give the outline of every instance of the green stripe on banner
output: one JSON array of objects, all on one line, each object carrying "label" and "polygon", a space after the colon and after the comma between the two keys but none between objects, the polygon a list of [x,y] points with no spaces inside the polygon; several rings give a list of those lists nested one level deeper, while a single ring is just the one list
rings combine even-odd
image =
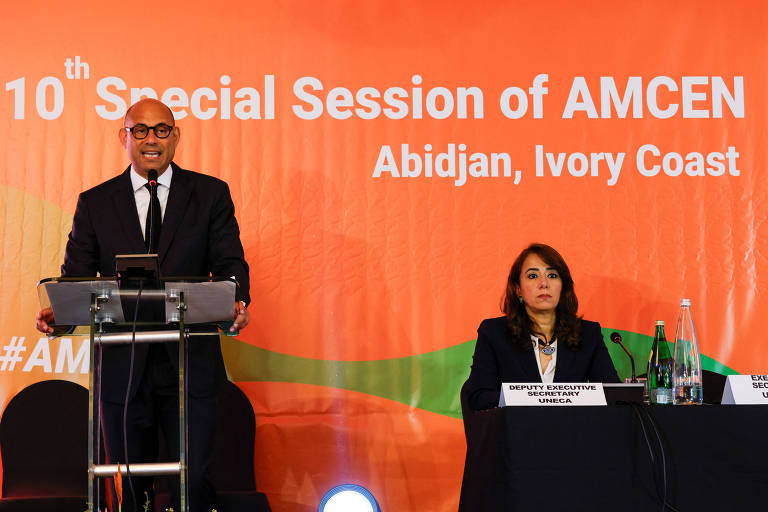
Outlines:
[{"label": "green stripe on banner", "polygon": [[270,351],[228,338],[222,338],[222,349],[230,377],[234,381],[264,381],[312,384],[356,391],[388,399],[446,416],[461,418],[459,395],[461,386],[468,376],[475,344],[474,340],[441,350],[408,357],[367,361],[340,361],[305,358]]},{"label": "green stripe on banner", "polygon": [[[230,376],[233,381],[255,381],[299,383],[332,387],[364,393],[392,400],[435,413],[456,418],[461,418],[459,395],[461,386],[468,376],[476,339],[449,348],[408,357],[367,361],[341,361],[306,358],[278,353],[244,343],[232,338],[222,338],[222,349]],[[627,331],[603,328],[603,333],[606,344],[621,379],[631,377],[630,361],[619,345],[610,342],[610,332],[619,332],[625,344],[635,357],[636,373],[645,374],[652,337]],[[739,373],[708,356],[702,355],[702,368],[726,375]]]}]

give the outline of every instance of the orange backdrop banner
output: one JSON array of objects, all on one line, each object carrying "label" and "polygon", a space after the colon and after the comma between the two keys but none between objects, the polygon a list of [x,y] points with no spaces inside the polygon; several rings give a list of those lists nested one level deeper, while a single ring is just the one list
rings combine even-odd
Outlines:
[{"label": "orange backdrop banner", "polygon": [[0,218],[2,249],[0,300],[0,409],[30,383],[51,378],[87,383],[87,346],[83,337],[51,341],[34,331],[38,279],[58,275],[78,193],[117,174],[129,164],[117,137],[127,105],[144,96],[160,98],[173,108],[181,134],[176,163],[223,178],[230,184],[251,272],[252,324],[236,338],[223,341],[230,376],[248,394],[257,415],[256,480],[277,511],[314,510],[326,489],[349,480],[369,487],[386,510],[450,511],[457,507],[465,449],[457,393],[469,370],[477,324],[495,315],[510,264],[521,249],[535,240],[557,247],[571,267],[583,315],[631,335],[638,360],[645,359],[654,319],[666,319],[671,338],[680,298],[691,297],[701,349],[711,369],[727,373],[766,373],[768,354],[762,343],[766,277],[768,189],[760,177],[766,171],[768,63],[768,5],[761,1],[597,2],[486,2],[476,5],[446,1],[210,2],[173,0],[146,6],[77,1],[58,4],[34,0],[5,8],[0,33]]}]

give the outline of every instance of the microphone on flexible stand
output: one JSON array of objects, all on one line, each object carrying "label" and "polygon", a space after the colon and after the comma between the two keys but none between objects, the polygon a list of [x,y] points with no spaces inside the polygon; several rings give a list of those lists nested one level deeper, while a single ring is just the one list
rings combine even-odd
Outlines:
[{"label": "microphone on flexible stand", "polygon": [[631,383],[638,383],[636,376],[635,366],[633,357],[629,350],[626,348],[622,342],[622,338],[620,334],[616,332],[612,332],[610,335],[610,339],[615,343],[619,344],[629,357],[630,359],[632,372],[631,377]]}]

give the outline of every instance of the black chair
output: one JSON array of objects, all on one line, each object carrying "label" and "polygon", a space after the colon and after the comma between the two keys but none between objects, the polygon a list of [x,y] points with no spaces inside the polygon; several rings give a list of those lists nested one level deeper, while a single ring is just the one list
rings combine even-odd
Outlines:
[{"label": "black chair", "polygon": [[255,416],[249,399],[236,385],[228,381],[222,390],[218,407],[215,443],[216,456],[212,471],[213,482],[217,490],[220,512],[270,512],[271,510],[265,495],[257,491],[254,474]]},{"label": "black chair", "polygon": [[3,478],[0,512],[84,512],[87,502],[87,434],[88,392],[86,388],[68,381],[52,380],[32,384],[16,395],[7,406],[0,421],[0,448],[2,452]]},{"label": "black chair", "polygon": [[469,436],[469,427],[470,417],[473,412],[469,406],[467,394],[466,389],[468,381],[465,381],[460,391],[460,403],[465,434],[465,440],[468,440]]},{"label": "black chair", "polygon": [[703,402],[710,404],[719,404],[721,403],[727,376],[708,370],[702,370]]},{"label": "black chair", "polygon": [[464,470],[462,479],[459,509],[460,511],[467,510],[466,504],[464,503],[465,491],[467,489],[468,479],[468,472],[470,465],[470,425],[472,421],[472,418],[475,413],[469,406],[466,388],[468,381],[465,381],[460,391],[460,402],[462,414],[462,418],[465,435],[466,449]]},{"label": "black chair", "polygon": [[[218,495],[218,512],[272,512],[266,496],[256,490],[254,473],[255,417],[253,409],[247,396],[232,382],[227,381],[220,393],[218,402],[214,448],[216,452],[211,476]],[[169,497],[166,481],[160,479],[155,501],[155,512],[163,512],[168,505]],[[161,459],[165,450],[161,439]]]}]

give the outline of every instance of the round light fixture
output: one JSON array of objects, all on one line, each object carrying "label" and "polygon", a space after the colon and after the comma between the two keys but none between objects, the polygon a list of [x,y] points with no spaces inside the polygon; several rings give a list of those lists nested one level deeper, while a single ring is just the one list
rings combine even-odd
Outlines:
[{"label": "round light fixture", "polygon": [[359,485],[351,484],[343,484],[334,487],[327,492],[323,497],[318,508],[318,512],[380,512],[379,506],[376,500],[370,491]]}]

